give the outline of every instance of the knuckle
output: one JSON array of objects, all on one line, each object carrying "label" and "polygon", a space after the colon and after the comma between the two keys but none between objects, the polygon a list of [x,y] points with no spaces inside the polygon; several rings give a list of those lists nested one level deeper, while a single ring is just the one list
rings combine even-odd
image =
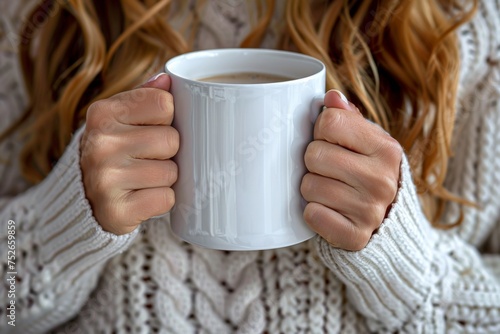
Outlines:
[{"label": "knuckle", "polygon": [[368,189],[370,192],[372,197],[369,203],[373,204],[379,202],[389,205],[389,202],[393,200],[397,193],[399,185],[398,182],[399,177],[399,173],[393,173],[390,171],[380,172],[377,177],[373,177],[371,182],[372,186]]},{"label": "knuckle", "polygon": [[93,178],[94,189],[105,197],[108,197],[110,193],[114,190],[117,184],[120,184],[120,176],[118,171],[110,168],[101,168],[96,171],[94,179]]},{"label": "knuckle", "polygon": [[173,207],[175,203],[175,194],[172,188],[166,188],[164,192],[164,198],[165,208],[164,212],[166,212],[170,211]]},{"label": "knuckle", "polygon": [[389,162],[394,163],[400,163],[403,153],[403,149],[399,142],[391,136],[387,136],[385,141],[383,145],[383,148],[385,157]]},{"label": "knuckle", "polygon": [[112,112],[113,116],[114,114],[114,117],[109,117],[110,119],[117,120],[121,120],[122,122],[128,119],[132,113],[134,111],[135,107],[129,100],[125,100],[123,97],[119,99],[110,100],[108,107],[110,116]]},{"label": "knuckle", "polygon": [[303,215],[305,221],[309,223],[315,221],[318,212],[317,205],[316,207],[313,203],[309,203],[305,206],[304,210]]},{"label": "knuckle", "polygon": [[175,128],[171,127],[166,127],[165,136],[164,140],[165,140],[169,149],[169,152],[172,152],[172,156],[178,152],[180,143],[180,135],[178,131]]},{"label": "knuckle", "polygon": [[363,213],[361,217],[364,218],[361,220],[365,222],[365,226],[369,227],[373,230],[379,227],[383,220],[384,219],[387,206],[391,204],[386,202],[384,199],[378,198],[372,195],[373,196],[366,196],[361,207],[363,209],[359,211]]},{"label": "knuckle", "polygon": [[363,194],[360,198],[360,199],[357,203],[356,212],[355,210],[356,214],[354,217],[356,217],[361,220],[365,220],[365,217],[369,217],[370,215],[369,213],[371,212],[374,205],[373,197],[372,196],[367,194]]},{"label": "knuckle", "polygon": [[127,103],[129,106],[134,107],[141,103],[150,99],[151,97],[149,94],[150,91],[154,91],[154,89],[146,88],[138,88],[136,89],[132,89],[132,90],[120,93],[118,95],[122,101]]},{"label": "knuckle", "polygon": [[379,161],[377,164],[378,172],[374,173],[366,173],[367,183],[367,189],[377,198],[384,200],[392,200],[396,194],[399,186],[400,166],[403,152],[402,148],[396,140],[389,140],[385,145],[384,153],[379,156]]},{"label": "knuckle", "polygon": [[97,131],[101,133],[113,133],[116,129],[117,122],[112,115],[114,112],[116,115],[116,111],[122,109],[119,101],[110,99],[105,100],[100,100],[92,103],[87,110],[86,121],[86,128],[91,131]]},{"label": "knuckle", "polygon": [[308,144],[304,157],[304,161],[307,169],[311,171],[318,160],[320,160],[323,154],[323,145],[318,141],[313,141]]},{"label": "knuckle", "polygon": [[379,196],[383,197],[384,194],[386,194],[396,187],[397,180],[393,172],[387,168],[384,169],[380,168],[378,172],[365,176],[371,185],[369,189],[375,196]]},{"label": "knuckle", "polygon": [[116,125],[117,123],[110,117],[102,117],[97,123],[96,121],[97,128],[100,132],[105,133],[112,133],[116,131]]},{"label": "knuckle", "polygon": [[166,111],[170,114],[173,112],[173,96],[168,92],[160,90],[157,90],[156,95],[158,96],[156,97],[159,108]]},{"label": "knuckle", "polygon": [[309,197],[309,196],[313,190],[313,175],[310,173],[308,173],[303,176],[302,181],[300,187],[300,191],[303,197],[307,200]]},{"label": "knuckle", "polygon": [[369,197],[367,196],[361,205],[359,212],[363,213],[357,218],[364,223],[360,227],[368,229],[372,232],[378,228],[384,219],[387,208],[390,204],[383,200],[375,198],[372,196]]},{"label": "knuckle", "polygon": [[372,211],[372,215],[369,220],[368,222],[368,226],[367,226],[370,230],[370,234],[380,226],[385,217],[385,214],[388,206],[381,203],[377,203],[379,204],[373,206]]},{"label": "knuckle", "polygon": [[97,130],[95,130],[89,134],[87,141],[89,146],[85,154],[91,164],[96,165],[96,166],[101,165],[111,157],[115,151],[119,149],[108,136]]},{"label": "knuckle", "polygon": [[86,114],[86,122],[87,128],[91,129],[95,127],[98,127],[102,117],[105,113],[102,111],[106,108],[105,106],[106,102],[103,100],[99,100],[94,102],[88,107]]},{"label": "knuckle", "polygon": [[96,143],[97,138],[98,134],[98,131],[87,126],[82,137],[81,143],[82,157],[85,156],[88,152],[86,151],[92,152],[93,148],[97,146]]},{"label": "knuckle", "polygon": [[321,114],[318,120],[319,122],[319,130],[327,132],[333,132],[337,130],[335,129],[341,128],[345,126],[346,121],[344,113],[334,109],[325,109]]},{"label": "knuckle", "polygon": [[392,201],[392,200],[395,196],[398,190],[398,180],[399,172],[398,175],[390,176],[383,178],[384,183],[383,188],[387,191],[384,191],[385,197],[390,200]]},{"label": "knuckle", "polygon": [[167,181],[169,184],[172,184],[176,182],[178,177],[178,167],[176,163],[175,162],[171,160],[167,160],[167,171],[166,175]]},{"label": "knuckle", "polygon": [[103,163],[102,162],[100,151],[97,147],[95,139],[91,141],[91,143],[89,139],[85,144],[82,150],[80,158],[80,163],[81,167],[85,172],[88,170],[94,170]]}]

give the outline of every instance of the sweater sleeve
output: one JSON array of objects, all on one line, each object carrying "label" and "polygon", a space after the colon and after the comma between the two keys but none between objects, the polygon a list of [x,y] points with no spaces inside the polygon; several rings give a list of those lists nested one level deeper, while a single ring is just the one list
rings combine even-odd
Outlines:
[{"label": "sweater sleeve", "polygon": [[0,284],[0,298],[4,306],[0,312],[0,333],[42,333],[68,320],[78,312],[95,286],[103,266],[108,259],[125,250],[137,234],[138,230],[126,235],[118,236],[104,231],[93,217],[91,208],[85,196],[79,162],[79,145],[82,132],[82,128],[75,136],[62,157],[47,178],[42,182],[16,197],[0,199],[0,269],[4,284]]},{"label": "sweater sleeve", "polygon": [[[500,223],[500,200],[498,182],[500,175],[500,138],[498,130],[500,126],[500,36],[497,32],[500,27],[500,3],[496,1],[479,1],[479,8],[474,19],[459,29],[459,44],[461,55],[460,103],[457,117],[459,132],[455,155],[450,164],[452,168],[447,176],[449,190],[478,204],[478,208],[464,207],[464,221],[458,228],[446,231],[434,229],[424,216],[413,184],[407,158],[403,159],[401,167],[401,183],[396,200],[388,216],[363,251],[349,252],[333,248],[321,237],[316,238],[317,249],[323,261],[346,286],[347,295],[352,305],[365,317],[372,332],[447,333],[500,333]],[[456,218],[456,206],[452,205],[447,213]],[[489,249],[491,254],[481,254],[478,249]],[[489,236],[491,244],[484,243]]]},{"label": "sweater sleeve", "polygon": [[357,253],[333,248],[321,237],[317,237],[317,249],[323,261],[346,285],[348,297],[357,310],[366,317],[370,330],[377,332],[399,332],[424,333],[463,332],[500,333],[500,283],[498,276],[500,269],[500,256],[481,256],[477,250],[456,235],[432,228],[422,213],[406,157],[401,166],[401,182],[399,192],[387,218],[365,248]]}]

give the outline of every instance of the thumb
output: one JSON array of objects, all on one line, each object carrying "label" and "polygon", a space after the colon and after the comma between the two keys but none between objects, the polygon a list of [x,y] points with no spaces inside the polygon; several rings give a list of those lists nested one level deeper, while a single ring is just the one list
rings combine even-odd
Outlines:
[{"label": "thumb", "polygon": [[326,108],[334,108],[348,110],[356,110],[353,104],[349,102],[343,93],[338,90],[332,89],[325,94],[324,100],[324,104]]},{"label": "thumb", "polygon": [[139,86],[138,88],[155,88],[167,91],[169,91],[171,84],[171,79],[169,75],[165,73],[159,73],[151,78],[145,83]]}]

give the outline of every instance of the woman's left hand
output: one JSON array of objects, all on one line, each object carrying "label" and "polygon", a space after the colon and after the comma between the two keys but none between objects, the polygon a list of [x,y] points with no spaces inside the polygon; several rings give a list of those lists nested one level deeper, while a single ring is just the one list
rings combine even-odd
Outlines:
[{"label": "woman's left hand", "polygon": [[324,101],[326,108],[317,118],[314,129],[314,140],[308,145],[305,155],[305,163],[309,172],[302,178],[301,193],[308,203],[304,211],[305,220],[311,228],[335,247],[353,251],[363,249],[388,213],[397,193],[400,173],[400,166],[403,150],[398,142],[377,125],[366,120],[354,105],[343,100],[338,92],[333,90],[326,93]]}]

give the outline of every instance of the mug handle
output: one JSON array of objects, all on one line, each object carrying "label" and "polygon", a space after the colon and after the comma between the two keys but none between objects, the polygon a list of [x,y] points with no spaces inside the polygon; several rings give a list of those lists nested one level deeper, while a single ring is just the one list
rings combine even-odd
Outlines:
[{"label": "mug handle", "polygon": [[313,124],[314,124],[316,120],[319,115],[323,110],[325,106],[324,103],[324,93],[323,95],[315,96],[312,100],[310,110],[310,119]]}]

